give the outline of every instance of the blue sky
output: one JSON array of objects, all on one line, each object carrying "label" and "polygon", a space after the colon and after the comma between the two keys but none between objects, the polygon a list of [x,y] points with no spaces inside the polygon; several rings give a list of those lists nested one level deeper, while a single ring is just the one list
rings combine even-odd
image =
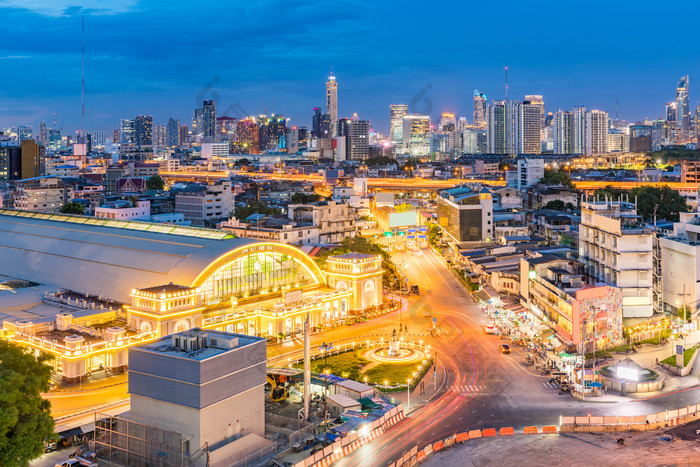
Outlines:
[{"label": "blue sky", "polygon": [[[630,121],[663,114],[665,101],[673,100],[678,77],[689,73],[691,109],[700,101],[700,52],[695,25],[700,12],[700,2],[616,1],[542,1],[442,2],[326,1],[236,0],[182,3],[163,1],[105,0],[0,0],[0,70],[0,128],[30,123],[36,129],[43,118],[50,123],[54,111],[65,132],[80,126],[80,17],[86,15],[86,129],[115,129],[119,119],[152,113],[156,122],[165,123],[170,116],[189,124],[195,105],[203,98],[215,98],[219,114],[260,114],[266,110],[290,117],[293,124],[310,125],[312,106],[325,106],[325,80],[332,65],[339,84],[339,115],[370,119],[379,131],[388,130],[388,104],[407,103],[425,88],[433,118],[448,110],[471,119],[473,90],[479,88],[491,99],[504,98],[504,66],[509,66],[509,98],[522,99],[525,94],[543,94],[547,112],[579,105],[615,112],[615,99],[619,99],[619,116]],[[416,104],[416,111],[426,111],[425,102]]]}]

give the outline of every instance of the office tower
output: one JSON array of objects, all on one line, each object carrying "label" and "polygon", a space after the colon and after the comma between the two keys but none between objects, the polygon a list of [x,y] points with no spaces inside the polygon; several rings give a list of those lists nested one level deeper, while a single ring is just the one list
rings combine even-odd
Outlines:
[{"label": "office tower", "polygon": [[167,125],[166,136],[166,147],[179,147],[181,143],[180,136],[180,121],[170,118]]},{"label": "office tower", "polygon": [[38,137],[38,142],[46,147],[47,145],[48,147],[48,129],[44,121],[42,121],[40,125],[40,131]]},{"label": "office tower", "polygon": [[151,115],[146,116],[142,115],[136,117],[134,120],[134,128],[135,142],[139,147],[144,146],[149,146],[153,145],[153,119]]},{"label": "office tower", "polygon": [[120,143],[132,144],[136,142],[135,128],[135,124],[134,120],[130,119],[121,119],[120,122],[120,127],[119,131],[120,135]]},{"label": "office tower", "polygon": [[696,108],[694,116],[694,130],[696,138],[696,142],[700,142],[700,106],[699,104]]},{"label": "office tower", "polygon": [[189,142],[189,137],[190,133],[189,128],[185,125],[180,125],[179,130],[178,141],[179,145],[184,145]]},{"label": "office tower", "polygon": [[514,155],[519,153],[519,121],[520,103],[513,100],[505,100],[506,116],[506,154]]},{"label": "office tower", "polygon": [[331,138],[332,128],[332,124],[330,115],[326,113],[322,113],[322,109],[319,107],[313,107],[314,115],[312,121],[312,129],[311,136],[318,138]]},{"label": "office tower", "polygon": [[331,120],[332,130],[331,136],[334,137],[337,135],[337,122],[338,118],[337,97],[337,82],[335,77],[331,71],[326,84],[326,113],[329,114]]},{"label": "office tower", "polygon": [[544,125],[545,128],[550,126],[553,124],[554,116],[552,112],[550,112],[545,116]]},{"label": "office tower", "polygon": [[400,144],[403,139],[403,117],[408,114],[408,105],[404,104],[392,104],[390,107],[390,137],[393,142]]},{"label": "office tower", "polygon": [[607,153],[609,149],[608,132],[608,116],[607,112],[598,110],[593,110],[589,112],[586,112],[586,155],[597,155]]},{"label": "office tower", "polygon": [[554,114],[554,154],[572,154],[572,148],[573,138],[572,134],[573,126],[573,116],[571,111],[559,111]]},{"label": "office tower", "polygon": [[531,101],[527,100],[518,105],[518,135],[518,154],[541,154],[541,148],[543,117],[544,105],[541,100],[541,96],[526,96],[529,97],[539,97],[540,100]]},{"label": "office tower", "polygon": [[161,147],[166,147],[166,134],[167,134],[165,126],[160,124],[153,125],[152,140],[154,146]]},{"label": "office tower", "polygon": [[437,129],[441,132],[453,132],[456,128],[456,122],[455,115],[450,113],[442,113],[440,122]]},{"label": "office tower", "polygon": [[286,128],[286,120],[283,116],[273,114],[269,117],[262,114],[258,119],[259,137],[260,151],[281,151],[286,152],[286,140],[285,136]]},{"label": "office tower", "polygon": [[586,110],[584,106],[574,107],[572,113],[572,154],[580,155],[586,153]]},{"label": "office tower", "polygon": [[203,125],[202,132],[203,137],[208,138],[214,138],[215,134],[216,124],[216,113],[215,104],[213,100],[204,100],[203,104],[203,108],[202,125]]},{"label": "office tower", "polygon": [[507,154],[506,147],[506,108],[505,101],[493,101],[487,108],[487,129],[488,153],[495,154]]},{"label": "office tower", "polygon": [[236,141],[236,131],[237,119],[232,117],[223,116],[216,118],[216,134],[215,139],[217,142],[228,141]]},{"label": "office tower", "polygon": [[49,138],[47,150],[48,149],[52,151],[56,151],[60,150],[61,146],[61,137],[60,130],[51,129],[49,132]]},{"label": "office tower", "polygon": [[689,75],[681,77],[677,85],[676,98],[677,118],[679,129],[687,135],[690,130],[690,119],[689,96]]},{"label": "office tower", "polygon": [[474,91],[473,100],[474,109],[473,111],[474,125],[480,128],[485,128],[487,121],[487,96],[483,93],[476,90]]},{"label": "office tower", "polygon": [[344,137],[345,141],[345,160],[364,161],[369,157],[369,138],[370,126],[369,121],[360,120],[355,113],[352,119],[341,119],[338,123],[338,137]]},{"label": "office tower", "polygon": [[117,128],[112,131],[112,142],[116,144],[118,144],[120,141],[120,128]]},{"label": "office tower", "polygon": [[248,152],[250,154],[258,154],[260,150],[259,141],[259,130],[254,118],[252,117],[247,117],[237,122],[237,142],[243,150]]},{"label": "office tower", "polygon": [[106,143],[107,133],[104,131],[100,131],[92,130],[87,132],[87,135],[91,136],[92,142],[92,147],[104,147]]},{"label": "office tower", "polygon": [[408,153],[416,155],[424,155],[428,154],[430,150],[431,124],[431,120],[429,116],[412,115],[408,115],[403,118],[403,138],[402,149],[404,153]]},{"label": "office tower", "polygon": [[24,140],[20,142],[21,162],[21,178],[24,179],[32,178],[41,176],[45,174],[45,149],[43,146],[32,140]]},{"label": "office tower", "polygon": [[0,142],[0,181],[17,180],[22,179],[22,163],[20,146],[14,141],[10,142]]},{"label": "office tower", "polygon": [[30,126],[22,125],[24,126],[19,126],[17,129],[18,141],[22,141],[32,139],[33,130]]},{"label": "office tower", "polygon": [[194,115],[192,121],[192,134],[194,137],[203,136],[203,108],[199,108],[194,110]]},{"label": "office tower", "polygon": [[542,95],[526,95],[524,101],[529,103],[531,105],[538,106],[540,109],[541,121],[540,125],[543,129],[545,125],[545,107]]},{"label": "office tower", "polygon": [[297,153],[300,149],[299,139],[300,135],[299,128],[295,126],[286,129],[287,153],[289,154],[293,154]]}]

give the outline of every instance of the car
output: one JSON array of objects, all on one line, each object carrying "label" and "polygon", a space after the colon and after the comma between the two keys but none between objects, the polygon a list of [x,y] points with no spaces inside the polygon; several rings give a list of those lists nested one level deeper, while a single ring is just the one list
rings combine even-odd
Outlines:
[{"label": "car", "polygon": [[413,284],[411,287],[411,292],[417,295],[420,295],[419,286],[417,284]]},{"label": "car", "polygon": [[497,329],[496,328],[495,326],[491,325],[485,325],[484,328],[485,333],[488,334],[496,334]]},{"label": "car", "polygon": [[502,354],[507,354],[511,353],[511,349],[509,345],[507,344],[501,344],[499,348]]}]

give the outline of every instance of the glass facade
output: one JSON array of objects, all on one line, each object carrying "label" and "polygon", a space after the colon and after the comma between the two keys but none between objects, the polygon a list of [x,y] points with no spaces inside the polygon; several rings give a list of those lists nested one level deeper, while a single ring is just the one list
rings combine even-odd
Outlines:
[{"label": "glass facade", "polygon": [[273,251],[251,253],[227,263],[207,278],[202,285],[204,304],[214,304],[224,302],[233,297],[242,298],[279,292],[283,289],[293,288],[316,284],[317,280],[300,262],[287,254]]}]

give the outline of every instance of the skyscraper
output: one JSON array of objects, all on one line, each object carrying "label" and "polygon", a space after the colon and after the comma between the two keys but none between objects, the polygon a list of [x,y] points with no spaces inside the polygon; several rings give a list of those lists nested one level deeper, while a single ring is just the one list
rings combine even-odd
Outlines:
[{"label": "skyscraper", "polygon": [[676,95],[677,119],[679,128],[685,135],[687,137],[690,130],[690,119],[689,96],[689,76],[687,75],[680,78],[677,87]]},{"label": "skyscraper", "polygon": [[18,141],[22,142],[20,141],[28,140],[32,139],[33,132],[32,127],[24,125],[23,126],[19,126],[17,130],[18,137]]},{"label": "skyscraper", "polygon": [[541,133],[543,121],[543,115],[544,105],[541,101],[541,96],[533,96],[540,97],[540,101],[526,101],[518,105],[518,120],[517,124],[518,151],[519,154],[541,154]]},{"label": "skyscraper", "polygon": [[166,138],[166,147],[179,147],[181,143],[179,135],[180,121],[170,118],[167,125]]},{"label": "skyscraper", "polygon": [[345,141],[345,160],[365,161],[369,156],[369,136],[370,126],[369,121],[360,120],[355,113],[352,119],[341,119],[338,123],[338,137],[344,137]]},{"label": "skyscraper", "polygon": [[540,125],[543,129],[545,125],[545,106],[542,95],[526,95],[524,100],[531,105],[537,105],[540,109],[541,121]]},{"label": "skyscraper", "polygon": [[506,154],[514,155],[520,153],[519,140],[519,121],[520,103],[514,100],[505,100],[506,116]]},{"label": "skyscraper", "polygon": [[332,128],[330,115],[326,113],[322,113],[322,109],[319,107],[313,107],[314,114],[312,120],[312,127],[311,136],[318,138],[331,138]]},{"label": "skyscraper", "polygon": [[194,113],[192,121],[192,135],[195,137],[203,135],[203,125],[204,127],[203,118],[203,112],[204,112],[202,108],[194,109]]},{"label": "skyscraper", "polygon": [[572,154],[576,154],[578,155],[586,153],[586,110],[584,106],[574,107],[572,113]]},{"label": "skyscraper", "polygon": [[215,137],[216,123],[216,113],[215,104],[213,100],[204,100],[203,105],[203,109],[202,126],[203,124],[202,133],[203,137],[212,139]]},{"label": "skyscraper", "polygon": [[408,115],[403,118],[403,138],[402,149],[404,153],[408,153],[416,155],[425,155],[429,153],[430,149],[431,129],[430,130],[431,120],[429,116],[412,115]]},{"label": "skyscraper", "polygon": [[507,154],[506,147],[506,108],[505,101],[493,101],[487,108],[487,149],[490,154]]},{"label": "skyscraper", "polygon": [[166,147],[166,138],[167,132],[165,126],[160,124],[154,124],[152,130],[152,135],[153,145],[157,147]]},{"label": "skyscraper", "polygon": [[337,122],[338,118],[337,95],[337,83],[332,71],[331,72],[326,83],[326,113],[330,116],[332,128],[332,137],[337,136]]},{"label": "skyscraper", "polygon": [[572,112],[568,111],[562,111],[560,110],[554,114],[554,154],[572,154],[572,148],[573,136],[572,138],[573,123]]},{"label": "skyscraper", "polygon": [[392,141],[398,144],[401,144],[403,139],[403,117],[408,114],[408,104],[392,104],[390,107],[390,137]]},{"label": "skyscraper", "polygon": [[136,142],[135,127],[134,120],[130,119],[120,119],[120,125],[119,132],[120,138],[119,143],[132,144]]},{"label": "skyscraper", "polygon": [[259,129],[253,117],[247,117],[237,121],[237,141],[243,150],[250,154],[257,154],[260,152],[259,139]]},{"label": "skyscraper", "polygon": [[282,151],[286,152],[286,119],[281,115],[272,114],[270,117],[262,115],[258,118],[259,136],[260,150],[278,151]]},{"label": "skyscraper", "polygon": [[609,149],[608,132],[608,112],[597,110],[593,110],[586,113],[586,155],[596,155],[608,153]]},{"label": "skyscraper", "polygon": [[473,99],[474,111],[473,109],[474,125],[480,128],[485,128],[487,121],[487,96],[483,93],[476,90],[474,92]]},{"label": "skyscraper", "polygon": [[151,115],[146,116],[142,115],[136,117],[134,120],[134,129],[135,143],[139,146],[148,146],[153,145],[153,136],[152,132],[153,128],[153,119]]},{"label": "skyscraper", "polygon": [[40,125],[40,129],[38,137],[38,142],[46,147],[48,144],[48,130],[45,122],[43,120]]}]

